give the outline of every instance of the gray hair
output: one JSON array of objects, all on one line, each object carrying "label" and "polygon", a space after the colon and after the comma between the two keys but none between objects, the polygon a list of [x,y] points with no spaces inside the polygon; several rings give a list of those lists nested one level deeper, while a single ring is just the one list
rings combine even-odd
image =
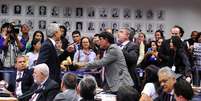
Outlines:
[{"label": "gray hair", "polygon": [[123,29],[127,31],[126,32],[130,35],[131,31],[128,27],[121,27],[119,30]]},{"label": "gray hair", "polygon": [[80,92],[80,96],[86,99],[88,99],[93,98],[96,93],[97,82],[96,81],[94,77],[90,75],[86,75],[88,76],[84,76],[83,80],[82,78],[80,82],[79,81]]},{"label": "gray hair", "polygon": [[50,38],[52,38],[56,32],[60,30],[60,24],[56,23],[50,23],[47,27],[46,32],[46,36]]},{"label": "gray hair", "polygon": [[39,65],[34,66],[34,69],[38,69],[45,77],[49,77],[49,68],[47,64],[43,63],[41,64],[37,64]]},{"label": "gray hair", "polygon": [[171,77],[172,77],[176,78],[176,74],[168,67],[166,67],[168,66],[164,67],[160,69],[159,68],[158,75],[159,76],[161,74],[166,74],[166,76]]}]

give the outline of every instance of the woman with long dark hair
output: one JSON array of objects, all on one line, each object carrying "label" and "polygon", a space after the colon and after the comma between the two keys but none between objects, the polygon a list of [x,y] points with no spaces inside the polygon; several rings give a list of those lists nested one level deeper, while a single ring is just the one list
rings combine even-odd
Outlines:
[{"label": "woman with long dark hair", "polygon": [[44,36],[43,32],[38,30],[39,31],[35,31],[33,35],[32,40],[31,39],[28,43],[27,41],[26,48],[26,53],[30,51],[31,46],[31,42],[34,40],[39,40],[41,43],[41,45],[44,41]]},{"label": "woman with long dark hair", "polygon": [[139,101],[152,101],[158,97],[158,90],[160,86],[160,84],[158,78],[157,71],[158,73],[159,68],[153,65],[149,65],[145,70],[145,73],[143,83],[143,87],[144,87],[141,93],[141,97]]}]

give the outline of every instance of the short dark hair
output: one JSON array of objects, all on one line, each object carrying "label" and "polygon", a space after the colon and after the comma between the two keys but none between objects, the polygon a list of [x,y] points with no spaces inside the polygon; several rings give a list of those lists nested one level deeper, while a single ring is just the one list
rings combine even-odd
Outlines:
[{"label": "short dark hair", "polygon": [[71,73],[65,73],[62,79],[65,87],[69,89],[75,89],[77,84],[77,76],[75,74]]},{"label": "short dark hair", "polygon": [[99,37],[99,34],[95,34],[94,37]]},{"label": "short dark hair", "polygon": [[126,98],[126,101],[139,101],[139,94],[137,90],[130,86],[122,86],[118,89],[117,94],[117,101],[125,101]]},{"label": "short dark hair", "polygon": [[80,31],[76,31],[78,30],[72,32],[72,36],[75,34],[79,34],[81,37]]},{"label": "short dark hair", "polygon": [[184,33],[184,31],[182,27],[178,25],[176,25],[172,28],[178,28],[179,29],[181,34],[180,37],[182,37]]},{"label": "short dark hair", "polygon": [[99,37],[102,37],[103,39],[107,39],[110,44],[114,44],[115,42],[114,41],[114,37],[112,33],[107,32],[103,32],[99,34]]},{"label": "short dark hair", "polygon": [[194,94],[193,91],[192,87],[191,87],[190,83],[186,82],[188,81],[182,79],[178,79],[175,84],[174,87],[174,92],[176,95],[177,96],[182,96],[186,99],[189,100],[191,100]]}]

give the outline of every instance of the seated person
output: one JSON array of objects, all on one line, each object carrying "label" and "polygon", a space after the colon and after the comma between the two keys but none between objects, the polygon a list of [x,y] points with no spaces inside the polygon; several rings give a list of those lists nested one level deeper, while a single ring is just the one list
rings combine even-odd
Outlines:
[{"label": "seated person", "polygon": [[133,87],[129,86],[122,86],[118,89],[117,94],[117,101],[125,101],[126,98],[126,101],[139,101],[139,92],[138,94],[137,89],[136,91]]},{"label": "seated person", "polygon": [[13,96],[11,92],[7,90],[8,84],[8,83],[3,80],[1,80],[0,83],[0,97],[8,97]]},{"label": "seated person", "polygon": [[97,85],[95,78],[92,76],[91,76],[87,75],[89,76],[84,76],[83,80],[82,78],[78,85],[77,90],[77,91],[80,95],[82,98],[80,101],[96,101],[94,97],[96,93],[96,89]]},{"label": "seated person", "polygon": [[190,84],[190,82],[189,84],[186,80],[180,79],[178,80],[177,81],[174,86],[174,92],[176,96],[174,97],[176,97],[176,101],[187,101],[191,100],[194,94],[193,95],[193,90]]},{"label": "seated person", "polygon": [[77,93],[75,89],[77,84],[77,76],[75,74],[71,73],[67,73],[65,74],[64,75],[62,79],[61,86],[61,88],[62,92],[56,95],[56,98],[55,96],[54,101],[78,101],[79,95],[78,97]]},{"label": "seated person", "polygon": [[56,81],[55,81],[51,79],[50,80],[49,73],[49,69],[48,65],[47,65],[43,63],[44,64],[39,64],[34,67],[34,74],[33,72],[34,84],[32,86],[29,91],[25,92],[23,95],[18,97],[18,101],[53,101],[54,97],[59,93],[59,86]]}]

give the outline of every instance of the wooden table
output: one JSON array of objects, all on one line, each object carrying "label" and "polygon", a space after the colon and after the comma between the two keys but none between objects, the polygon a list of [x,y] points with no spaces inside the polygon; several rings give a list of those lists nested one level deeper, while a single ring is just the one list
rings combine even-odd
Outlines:
[{"label": "wooden table", "polygon": [[13,97],[0,97],[0,101],[17,101],[17,98]]}]

